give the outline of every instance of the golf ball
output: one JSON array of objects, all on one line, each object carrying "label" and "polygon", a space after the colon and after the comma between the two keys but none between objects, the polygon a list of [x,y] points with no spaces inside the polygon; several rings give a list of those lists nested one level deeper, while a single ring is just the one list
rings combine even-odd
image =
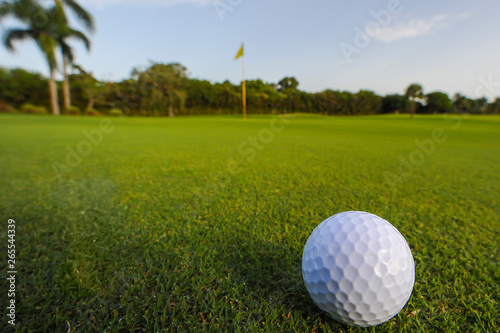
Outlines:
[{"label": "golf ball", "polygon": [[346,324],[365,327],[378,325],[392,318],[405,306],[411,295],[414,286],[415,272],[414,260],[408,244],[399,231],[387,221],[375,215],[365,212],[351,211],[337,214],[320,223],[310,236],[305,246],[302,261],[303,278],[309,294],[318,307],[335,319]]}]

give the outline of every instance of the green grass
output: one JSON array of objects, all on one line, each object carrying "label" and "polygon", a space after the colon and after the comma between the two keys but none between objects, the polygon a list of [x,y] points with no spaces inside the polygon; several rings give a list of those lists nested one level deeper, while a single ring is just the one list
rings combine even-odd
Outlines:
[{"label": "green grass", "polygon": [[[16,299],[18,332],[66,332],[71,326],[71,332],[188,331],[380,332],[397,331],[495,332],[499,330],[500,269],[498,265],[500,237],[500,117],[443,118],[435,115],[410,120],[407,116],[355,117],[287,117],[288,125],[280,132],[270,132],[272,117],[251,117],[245,122],[235,117],[201,117],[166,119],[112,119],[114,127],[80,164],[57,175],[52,162],[66,163],[67,146],[75,149],[85,138],[81,131],[98,129],[101,118],[1,115],[0,119],[0,237],[6,263],[7,220],[15,218],[18,280]],[[377,214],[394,224],[408,240],[416,262],[416,284],[410,302],[395,318],[375,328],[362,329],[339,324],[318,310],[307,294],[301,275],[302,248],[313,229],[328,216],[347,210],[361,210]],[[447,139],[405,177],[398,173],[400,158],[407,159],[418,149],[415,140],[431,139],[434,128],[442,128]],[[7,284],[3,273],[0,284],[2,312],[0,330],[6,331]],[[241,144],[260,133],[268,142],[252,152]],[[400,178],[392,183],[386,181],[386,171]],[[234,175],[225,170],[229,167],[238,170]]]}]

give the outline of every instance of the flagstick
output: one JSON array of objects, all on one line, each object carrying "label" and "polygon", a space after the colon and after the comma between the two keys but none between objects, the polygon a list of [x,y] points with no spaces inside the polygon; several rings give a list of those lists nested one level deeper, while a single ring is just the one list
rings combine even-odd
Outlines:
[{"label": "flagstick", "polygon": [[242,60],[243,68],[242,72],[243,72],[242,91],[243,112],[243,117],[245,121],[246,119],[246,91],[245,72],[245,58],[243,54]]}]

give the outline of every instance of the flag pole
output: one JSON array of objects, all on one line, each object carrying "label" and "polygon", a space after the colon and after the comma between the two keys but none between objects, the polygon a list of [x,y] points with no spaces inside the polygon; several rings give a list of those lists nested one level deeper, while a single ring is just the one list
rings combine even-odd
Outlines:
[{"label": "flag pole", "polygon": [[246,90],[245,69],[245,65],[244,48],[244,44],[242,43],[240,48],[238,52],[235,57],[235,60],[242,58],[242,73],[243,77],[242,84],[242,97],[243,115],[243,119],[246,120]]},{"label": "flag pole", "polygon": [[245,57],[243,53],[242,60],[242,72],[243,76],[242,87],[242,94],[243,112],[243,119],[246,120],[246,90],[245,71]]}]

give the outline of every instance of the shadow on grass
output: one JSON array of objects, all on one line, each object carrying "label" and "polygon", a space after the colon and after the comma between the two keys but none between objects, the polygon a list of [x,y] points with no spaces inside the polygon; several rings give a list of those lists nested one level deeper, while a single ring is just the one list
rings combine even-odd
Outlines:
[{"label": "shadow on grass", "polygon": [[19,234],[19,273],[21,277],[18,288],[19,318],[17,330],[22,331],[36,328],[40,331],[67,332],[69,328],[78,330],[79,324],[70,319],[76,317],[85,318],[90,322],[95,321],[100,311],[99,306],[102,290],[106,287],[109,273],[105,267],[114,258],[110,254],[113,235],[117,230],[120,220],[120,212],[111,204],[117,189],[113,182],[101,179],[83,179],[74,181],[65,181],[32,189],[38,198],[33,201],[29,198],[15,198],[19,204],[29,205],[29,209],[16,208],[22,230]]},{"label": "shadow on grass", "polygon": [[265,303],[263,308],[270,313],[276,311],[282,316],[281,321],[293,312],[304,320],[316,320],[333,322],[331,318],[316,307],[308,294],[303,281],[301,265],[302,255],[302,250],[284,242],[276,243],[262,240],[242,239],[235,240],[234,245],[225,262],[231,275],[236,281],[245,286],[244,291]]}]

